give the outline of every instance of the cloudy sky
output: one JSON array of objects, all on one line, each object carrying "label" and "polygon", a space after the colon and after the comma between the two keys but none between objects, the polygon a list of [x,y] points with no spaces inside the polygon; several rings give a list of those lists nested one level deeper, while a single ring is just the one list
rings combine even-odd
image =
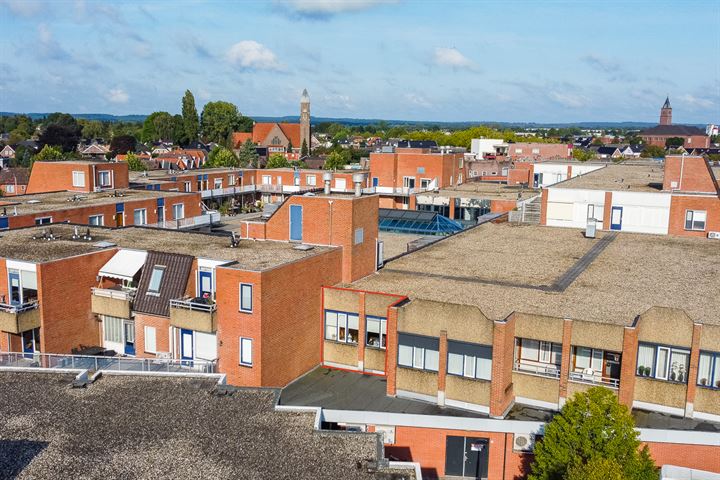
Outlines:
[{"label": "cloudy sky", "polygon": [[452,121],[655,121],[666,94],[670,95],[675,122],[702,123],[720,121],[720,1],[691,1],[640,0],[611,1],[553,0],[535,1],[371,0],[183,1],[0,0],[0,111],[144,114],[157,110],[179,112],[182,93],[191,88],[200,106],[210,100],[231,100],[246,115],[297,115],[300,92],[308,88],[314,116]]}]

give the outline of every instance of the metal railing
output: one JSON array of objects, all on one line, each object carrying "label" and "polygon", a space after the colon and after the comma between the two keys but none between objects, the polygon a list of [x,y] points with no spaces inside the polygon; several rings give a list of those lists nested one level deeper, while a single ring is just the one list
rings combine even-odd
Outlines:
[{"label": "metal railing", "polygon": [[514,371],[521,373],[526,373],[543,376],[554,378],[560,378],[560,365],[549,364],[545,365],[536,365],[528,364],[516,361],[514,364],[513,372]]},{"label": "metal railing", "polygon": [[209,225],[220,222],[221,213],[212,211],[198,216],[190,217],[174,220],[170,220],[146,225],[147,227],[167,229],[173,229],[194,228]]},{"label": "metal railing", "polygon": [[22,303],[14,304],[10,304],[0,303],[0,311],[7,313],[15,314],[20,313],[38,308],[39,303],[36,299],[34,301]]},{"label": "metal railing", "polygon": [[215,373],[216,361],[198,360],[184,360],[157,358],[138,358],[117,356],[111,357],[62,354],[34,353],[0,352],[0,367],[31,368],[66,369],[98,371],[104,371],[165,372],[174,372],[179,373],[186,372]]},{"label": "metal railing", "polygon": [[569,379],[576,382],[592,384],[598,384],[607,385],[614,388],[619,388],[620,379],[619,379],[586,373],[578,372],[569,372]]},{"label": "metal railing", "polygon": [[198,311],[211,313],[216,311],[217,307],[217,303],[204,303],[194,302],[190,299],[184,298],[186,299],[170,299],[170,308],[180,308],[194,311]]},{"label": "metal railing", "polygon": [[92,295],[119,300],[130,301],[133,299],[136,293],[136,290],[109,289],[104,288],[92,287],[91,290]]}]

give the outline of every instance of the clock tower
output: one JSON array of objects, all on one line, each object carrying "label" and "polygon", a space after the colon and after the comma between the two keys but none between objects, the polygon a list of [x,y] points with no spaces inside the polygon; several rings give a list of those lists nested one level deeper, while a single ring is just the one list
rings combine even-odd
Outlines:
[{"label": "clock tower", "polygon": [[308,93],[305,88],[302,93],[300,104],[300,134],[301,144],[296,147],[302,149],[302,143],[305,142],[309,154],[311,147],[311,131],[310,108],[310,101]]}]

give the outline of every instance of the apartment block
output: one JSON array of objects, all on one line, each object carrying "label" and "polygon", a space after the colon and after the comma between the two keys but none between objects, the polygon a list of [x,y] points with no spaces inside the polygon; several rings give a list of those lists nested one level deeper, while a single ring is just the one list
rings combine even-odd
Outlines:
[{"label": "apartment block", "polygon": [[89,193],[115,189],[127,189],[129,185],[128,180],[128,164],[124,162],[112,162],[85,160],[73,160],[71,161],[43,161],[34,163],[25,194],[29,194],[64,191]]},{"label": "apartment block", "polygon": [[507,157],[512,160],[538,160],[542,159],[549,160],[555,160],[568,159],[572,158],[573,144],[562,144],[527,142],[519,142],[517,143],[509,143],[507,146]]}]

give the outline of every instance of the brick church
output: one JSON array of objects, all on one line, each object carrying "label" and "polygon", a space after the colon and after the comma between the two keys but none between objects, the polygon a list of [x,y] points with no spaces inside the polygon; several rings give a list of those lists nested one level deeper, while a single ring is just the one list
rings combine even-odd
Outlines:
[{"label": "brick church", "polygon": [[240,148],[243,143],[249,140],[259,147],[266,148],[268,156],[277,153],[285,154],[290,158],[299,158],[305,144],[309,154],[311,146],[310,99],[306,88],[302,93],[300,101],[300,123],[255,122],[251,133],[233,132],[233,144],[235,149]]},{"label": "brick church", "polygon": [[704,131],[697,127],[684,125],[672,125],[672,108],[668,97],[661,108],[659,125],[640,132],[639,135],[647,145],[653,145],[665,148],[668,139],[673,138],[682,138],[684,141],[683,148],[708,148],[710,145],[710,138]]}]

